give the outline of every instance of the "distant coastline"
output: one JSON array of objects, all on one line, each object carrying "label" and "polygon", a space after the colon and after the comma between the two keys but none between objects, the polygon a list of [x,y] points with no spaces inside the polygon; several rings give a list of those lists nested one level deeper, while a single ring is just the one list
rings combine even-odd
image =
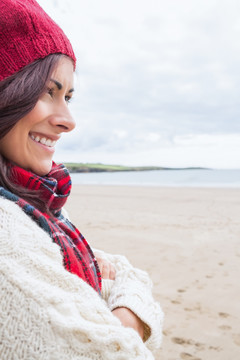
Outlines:
[{"label": "distant coastline", "polygon": [[64,164],[68,169],[71,173],[81,173],[102,172],[114,172],[135,171],[144,171],[165,170],[200,170],[204,169],[206,170],[210,170],[210,169],[199,167],[174,168],[170,167],[148,166],[132,166],[116,165],[112,165],[97,163],[64,163]]}]

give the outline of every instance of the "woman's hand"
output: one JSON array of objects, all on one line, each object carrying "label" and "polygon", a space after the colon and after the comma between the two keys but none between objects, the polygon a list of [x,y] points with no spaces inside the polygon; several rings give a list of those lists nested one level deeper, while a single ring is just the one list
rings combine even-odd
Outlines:
[{"label": "woman's hand", "polygon": [[[125,307],[118,307],[112,311],[113,315],[117,317],[121,322],[123,326],[132,328],[133,329],[138,332],[139,336],[143,339],[144,339],[144,330],[145,326],[141,319],[134,313],[129,309]],[[99,251],[95,251],[95,257],[98,263],[99,268],[101,273],[102,279],[106,279],[115,280],[116,271],[112,263],[102,258],[100,253],[97,252]]]},{"label": "woman's hand", "polygon": [[113,265],[109,262],[101,258],[101,256],[97,255],[97,253],[96,252],[95,256],[98,263],[99,268],[101,273],[102,279],[106,279],[115,280],[115,269]]},{"label": "woman's hand", "polygon": [[123,326],[132,328],[136,331],[137,331],[140,336],[142,339],[143,341],[144,335],[144,324],[141,319],[130,310],[128,308],[122,307],[121,307],[114,309],[112,312],[121,322]]}]

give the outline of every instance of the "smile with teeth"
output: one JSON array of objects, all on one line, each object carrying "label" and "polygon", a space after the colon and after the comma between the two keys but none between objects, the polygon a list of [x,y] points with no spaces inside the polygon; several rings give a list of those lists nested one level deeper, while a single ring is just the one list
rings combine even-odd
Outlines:
[{"label": "smile with teeth", "polygon": [[30,136],[33,140],[42,144],[48,147],[54,147],[56,143],[56,141],[49,139],[45,138],[47,137],[42,137],[41,139],[41,137],[37,135],[37,136],[32,135],[34,134],[30,134]]}]

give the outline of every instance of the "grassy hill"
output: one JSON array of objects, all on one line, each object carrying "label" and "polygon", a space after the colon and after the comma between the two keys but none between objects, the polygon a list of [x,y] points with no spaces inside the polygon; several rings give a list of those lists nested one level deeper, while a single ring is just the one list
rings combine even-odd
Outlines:
[{"label": "grassy hill", "polygon": [[[64,163],[64,165],[68,168],[70,172],[74,173],[87,172],[108,172],[129,171],[143,171],[162,170],[177,170],[177,168],[171,168],[152,166],[130,166],[114,165],[110,165],[98,163]],[[189,169],[201,169],[199,168],[186,168]]]}]

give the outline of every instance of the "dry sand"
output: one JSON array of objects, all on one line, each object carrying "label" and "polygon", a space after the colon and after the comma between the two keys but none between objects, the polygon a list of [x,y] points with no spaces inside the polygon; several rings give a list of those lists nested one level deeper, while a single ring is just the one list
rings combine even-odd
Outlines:
[{"label": "dry sand", "polygon": [[143,187],[109,186],[77,186],[73,188],[67,207],[73,221],[80,229],[92,246],[103,249],[108,252],[124,254],[136,266],[148,271],[153,281],[155,298],[160,302],[165,313],[164,333],[162,349],[155,354],[157,360],[240,360],[240,189],[210,189]]}]

